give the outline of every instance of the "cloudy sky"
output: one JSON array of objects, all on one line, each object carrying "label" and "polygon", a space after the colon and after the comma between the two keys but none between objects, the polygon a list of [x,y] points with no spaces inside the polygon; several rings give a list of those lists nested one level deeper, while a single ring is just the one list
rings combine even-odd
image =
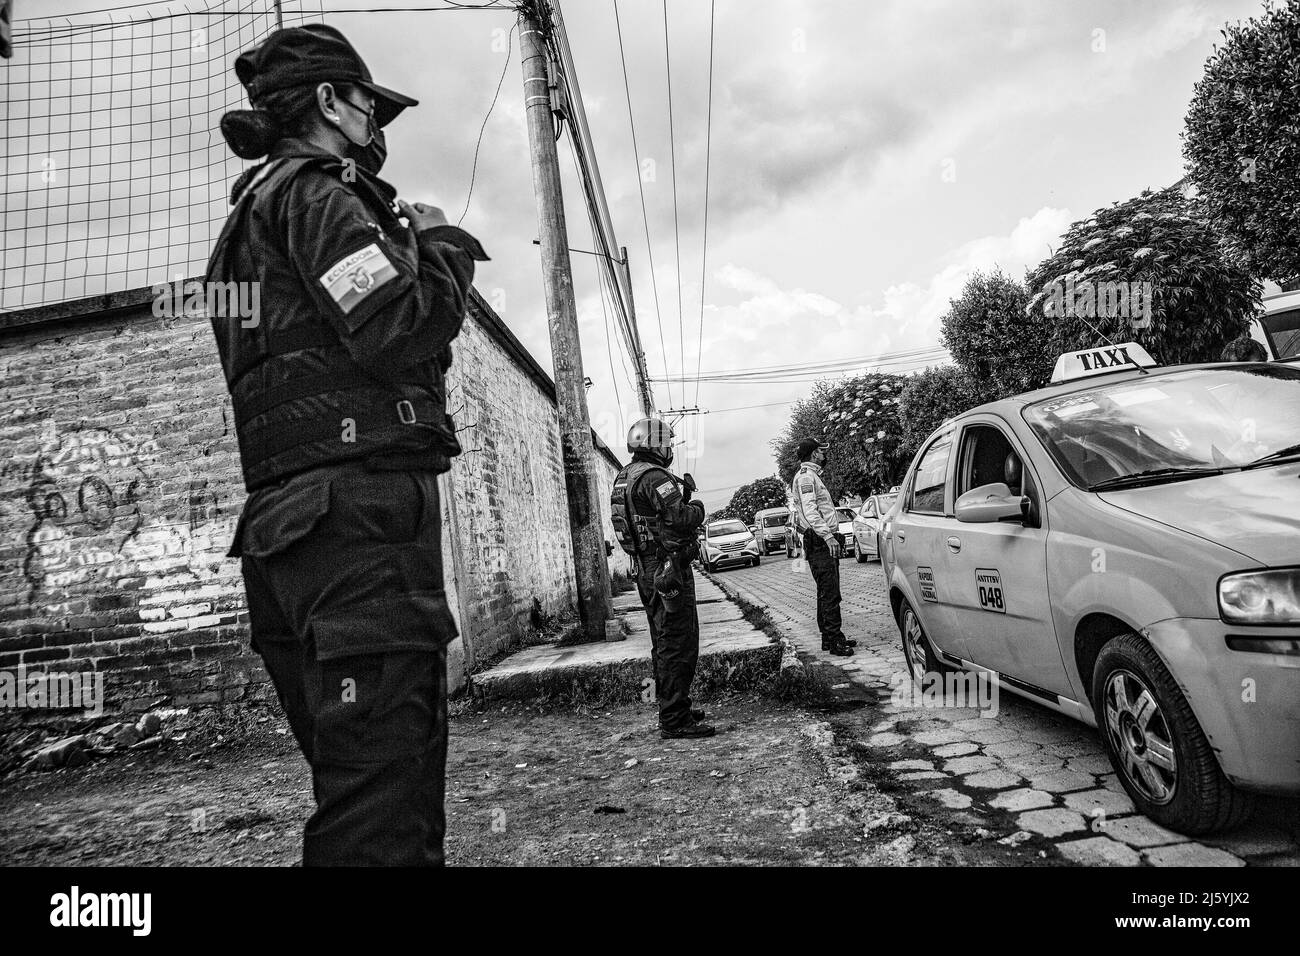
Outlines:
[{"label": "cloudy sky", "polygon": [[[1066,2],[1062,0],[940,2],[717,0],[707,266],[702,270],[710,4],[701,0],[667,0],[677,198],[675,230],[662,0],[620,0],[622,30],[640,158],[634,153],[612,0],[562,0],[617,237],[630,251],[640,328],[652,377],[684,374],[694,376],[697,354],[704,372],[854,358],[938,346],[938,318],[971,270],[999,266],[1016,276],[1045,256],[1072,219],[1182,177],[1179,134],[1188,99],[1224,23],[1258,13],[1258,0]],[[370,5],[364,0],[330,0],[318,6],[358,47],[379,82],[418,97],[422,102],[389,127],[390,158],[385,173],[406,199],[438,203],[455,222],[466,202],[476,141],[503,70],[505,80],[484,132],[473,194],[464,225],[480,237],[494,261],[481,265],[476,284],[543,366],[550,369],[516,38],[502,49],[515,18],[509,10],[402,13],[331,13]],[[694,473],[709,510],[723,505],[735,486],[775,471],[768,443],[810,384],[703,384],[697,402],[711,414],[693,420],[679,463]],[[593,425],[616,451],[636,409],[626,356],[607,335],[592,256],[573,261]],[[571,246],[589,250],[591,238],[567,146],[561,142]],[[696,387],[660,383],[655,390],[660,408],[696,403]],[[106,0],[44,0],[41,15],[108,6]],[[648,220],[643,220],[637,178],[642,168]],[[647,225],[655,267],[653,284],[647,253]],[[286,12],[318,7],[286,1]],[[411,0],[372,6],[419,6]]]}]

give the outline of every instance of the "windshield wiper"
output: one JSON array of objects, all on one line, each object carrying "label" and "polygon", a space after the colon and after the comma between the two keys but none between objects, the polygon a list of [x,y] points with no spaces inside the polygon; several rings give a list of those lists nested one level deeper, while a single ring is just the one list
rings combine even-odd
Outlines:
[{"label": "windshield wiper", "polygon": [[1263,456],[1242,466],[1243,470],[1278,462],[1288,458],[1300,456],[1300,444],[1296,444]]},{"label": "windshield wiper", "polygon": [[1190,478],[1223,474],[1225,469],[1210,467],[1201,468],[1185,467],[1164,467],[1106,479],[1088,486],[1089,491],[1096,492],[1126,488],[1158,483],[1164,481],[1175,481]]}]

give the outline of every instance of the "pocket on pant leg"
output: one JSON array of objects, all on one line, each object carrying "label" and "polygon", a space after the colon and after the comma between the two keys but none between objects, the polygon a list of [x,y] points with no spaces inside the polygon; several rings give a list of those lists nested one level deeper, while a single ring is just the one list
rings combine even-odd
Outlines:
[{"label": "pocket on pant leg", "polygon": [[439,665],[444,653],[442,649],[423,651],[398,651],[316,660],[314,754],[316,761],[338,765],[375,765],[424,754],[437,731],[443,682]]}]

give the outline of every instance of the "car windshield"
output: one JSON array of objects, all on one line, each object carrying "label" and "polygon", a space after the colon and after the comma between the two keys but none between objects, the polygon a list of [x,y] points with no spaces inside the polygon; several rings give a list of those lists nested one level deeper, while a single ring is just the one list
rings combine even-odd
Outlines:
[{"label": "car windshield", "polygon": [[714,537],[747,532],[747,528],[743,523],[738,520],[721,521],[708,527],[708,535]]},{"label": "car windshield", "polygon": [[841,522],[852,522],[855,516],[855,511],[851,508],[837,508],[836,510],[839,516]]},{"label": "car windshield", "polygon": [[1197,369],[1131,378],[1044,400],[1025,407],[1024,417],[1069,479],[1080,488],[1102,490],[1189,478],[1300,457],[1300,368],[1275,364],[1244,363],[1234,366]]},{"label": "car windshield", "polygon": [[898,493],[893,493],[877,496],[879,514],[884,515],[892,506],[896,501],[898,497]]},{"label": "car windshield", "polygon": [[764,527],[776,527],[783,526],[787,523],[788,515],[784,514],[773,514],[765,517],[762,523]]}]

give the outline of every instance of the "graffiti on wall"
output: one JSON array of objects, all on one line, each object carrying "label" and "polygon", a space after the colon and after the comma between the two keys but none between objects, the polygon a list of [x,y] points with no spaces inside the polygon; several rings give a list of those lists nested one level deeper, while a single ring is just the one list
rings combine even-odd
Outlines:
[{"label": "graffiti on wall", "polygon": [[12,506],[19,501],[23,506],[22,556],[18,570],[25,582],[29,605],[43,594],[144,574],[193,555],[195,541],[207,542],[233,528],[234,515],[226,513],[205,478],[186,474],[169,482],[160,477],[159,448],[152,436],[136,429],[88,427],[59,430],[48,422],[38,450],[31,460],[14,462],[0,474],[0,497]]}]

